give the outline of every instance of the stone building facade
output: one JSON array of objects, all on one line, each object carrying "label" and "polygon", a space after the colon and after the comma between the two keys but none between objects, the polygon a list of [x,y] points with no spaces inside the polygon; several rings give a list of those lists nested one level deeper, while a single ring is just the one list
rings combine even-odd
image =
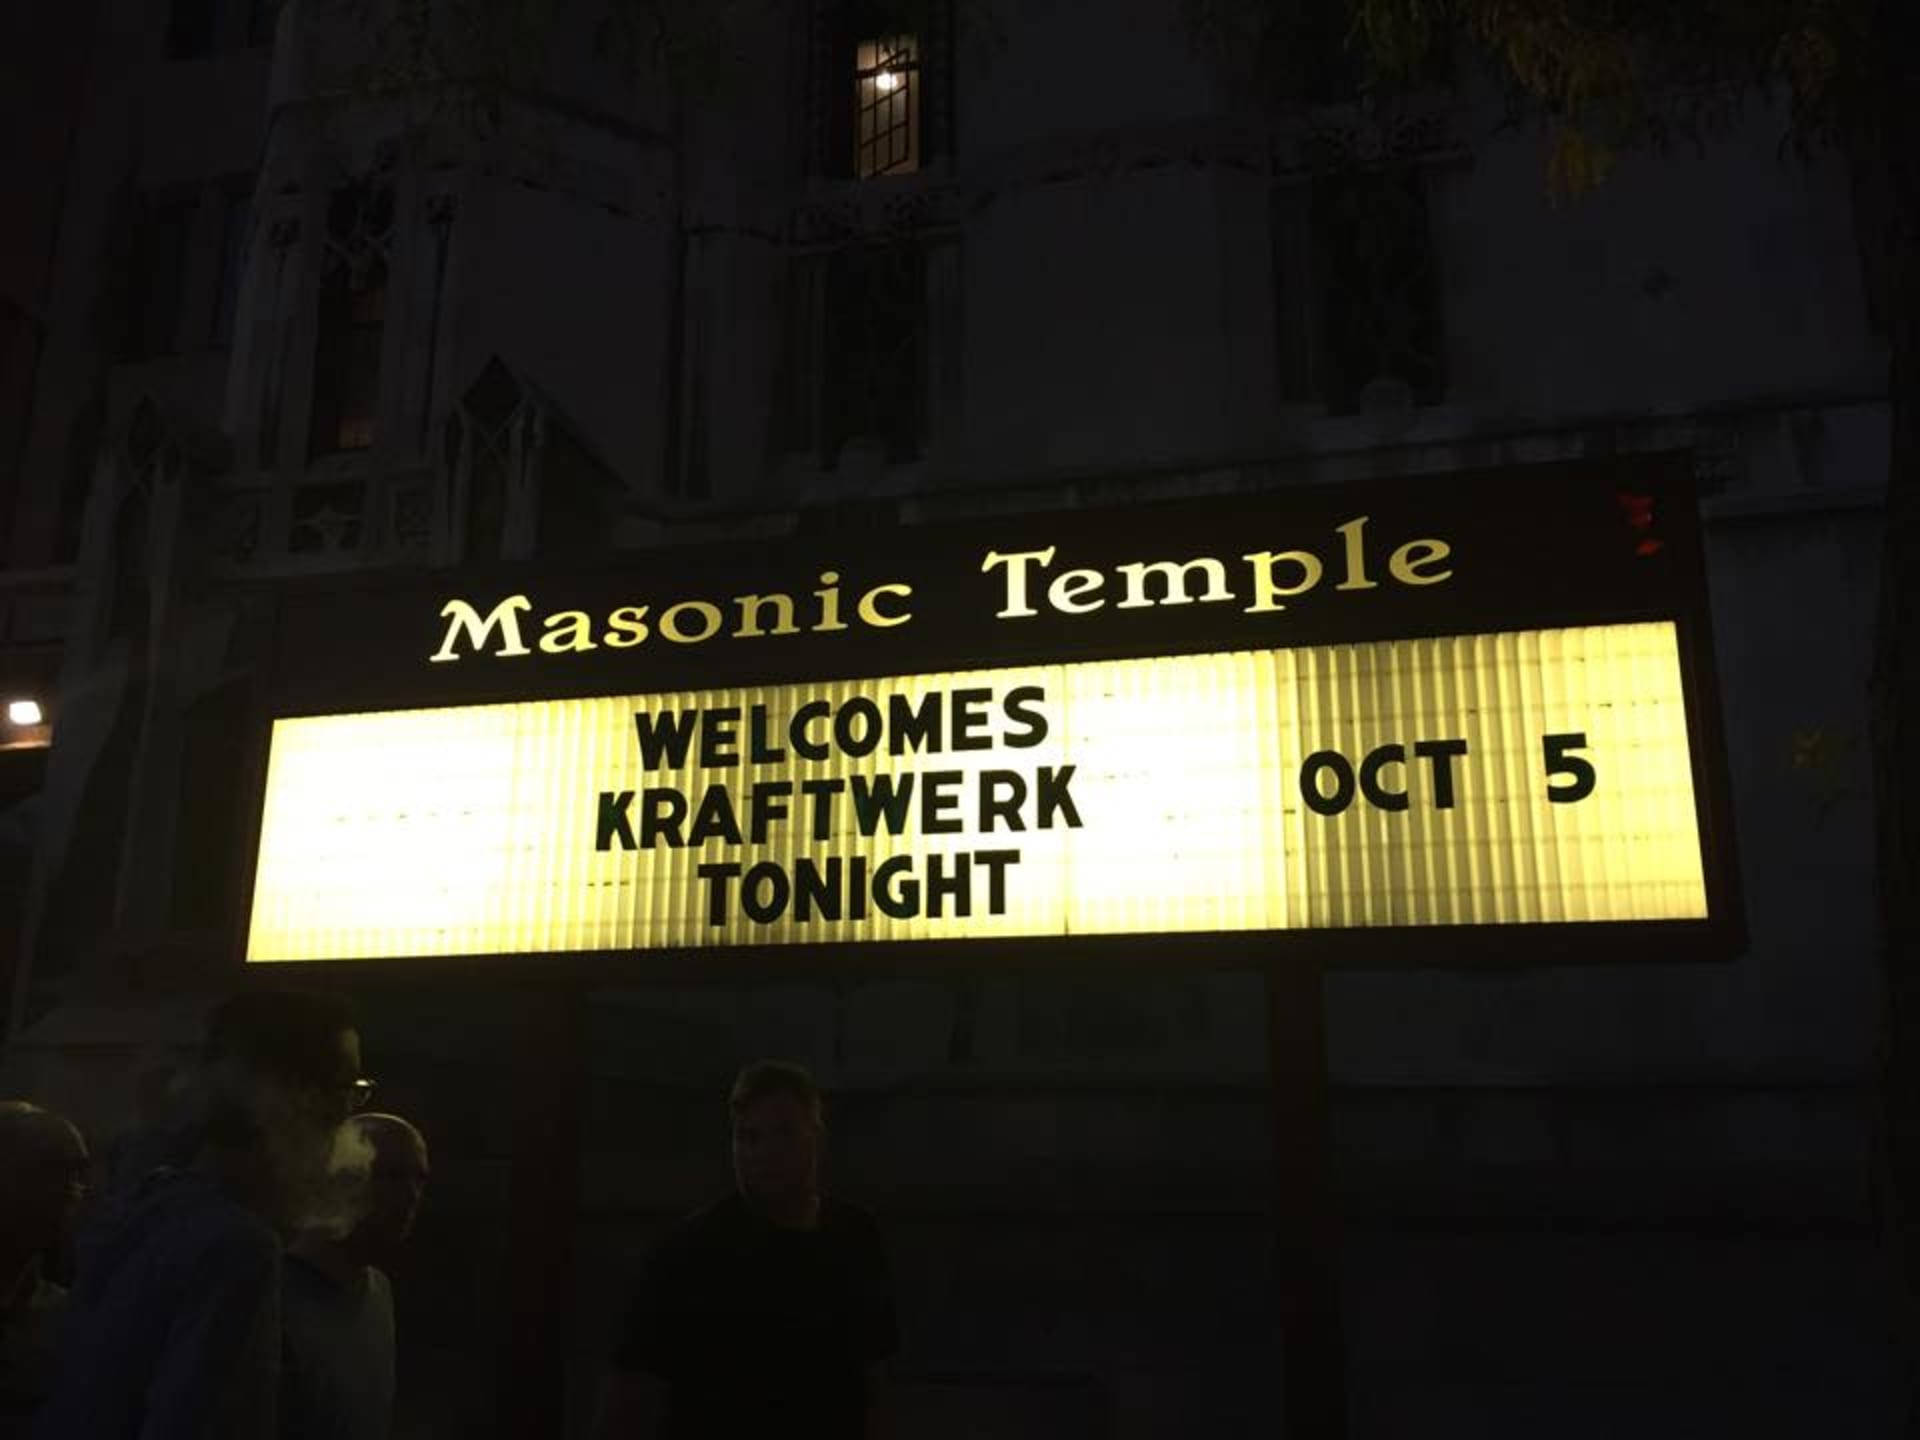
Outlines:
[{"label": "stone building facade", "polygon": [[[1356,1434],[1880,1435],[1894,1390],[1869,1205],[1874,920],[1865,700],[1886,447],[1885,356],[1837,162],[1780,157],[1781,116],[1757,107],[1692,151],[1632,159],[1595,195],[1551,196],[1537,129],[1510,123],[1469,63],[1429,92],[1362,99],[1338,47],[1304,32],[1256,58],[1198,35],[1173,1],[925,4],[904,36],[826,6],[717,7],[661,68],[647,36],[583,5],[486,85],[432,82],[421,58],[480,45],[446,5],[316,7],[315,0],[100,0],[36,41],[64,139],[9,176],[0,476],[6,487],[5,680],[46,698],[53,742],[8,797],[8,931],[18,942],[5,1076],[106,1135],[130,1122],[138,1076],[190,1048],[199,1007],[228,982],[247,794],[230,761],[273,653],[278,599],[422,568],[633,563],[661,544],[830,532],[882,547],[890,528],[1000,511],[1139,501],[1682,447],[1700,478],[1750,947],[1734,964],[1477,972],[1471,966],[1329,976],[1326,1020]],[[576,1426],[619,1313],[625,1263],[657,1228],[725,1183],[724,1085],[741,1060],[775,1052],[810,1062],[834,1092],[833,1173],[886,1217],[906,1313],[901,1402],[931,1434],[1259,1434],[1275,1410],[1268,1216],[1274,1176],[1261,979],[1229,972],[654,985],[635,977],[584,999],[568,1388]],[[437,1181],[414,1275],[401,1277],[416,1434],[490,1434],[476,1372],[508,1346],[515,1000],[482,984],[362,994],[370,1066],[434,1140]],[[368,69],[368,34],[406,61],[397,79]]]}]

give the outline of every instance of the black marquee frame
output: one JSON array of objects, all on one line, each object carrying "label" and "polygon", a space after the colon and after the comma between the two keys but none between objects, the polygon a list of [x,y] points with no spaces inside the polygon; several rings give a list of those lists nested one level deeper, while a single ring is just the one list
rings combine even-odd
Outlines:
[{"label": "black marquee frame", "polygon": [[[1730,961],[1747,943],[1698,509],[1689,457],[1677,452],[1260,491],[1108,508],[1035,510],[927,527],[645,549],[581,572],[494,566],[292,581],[281,589],[272,661],[238,742],[240,819],[227,956],[256,979],[280,975],[361,983],[470,979],[579,985],[912,975],[1314,966],[1435,970]],[[905,940],[243,964],[271,724],[282,717],[809,681],[1666,619],[1677,625],[1709,914],[1704,920],[1471,925],[968,940]],[[913,585],[911,624],[673,646],[656,635],[635,649],[428,663],[448,629],[441,608],[458,596],[483,615],[510,594],[533,600],[522,629],[531,647],[542,615],[577,608],[597,617],[622,604],[652,605],[780,591],[804,601],[826,570],[838,573],[846,618],[864,589],[887,582]],[[1273,614],[1205,603],[1065,616],[995,620],[1003,582],[979,571],[983,555],[1059,546],[1053,570],[1210,555],[1234,562],[1248,549],[1314,549],[1329,565],[1323,584]],[[1430,536],[1448,541],[1453,578],[1432,588],[1392,585],[1381,573],[1394,546]],[[1366,515],[1374,590],[1338,593],[1332,585],[1342,542],[1334,527]]]}]

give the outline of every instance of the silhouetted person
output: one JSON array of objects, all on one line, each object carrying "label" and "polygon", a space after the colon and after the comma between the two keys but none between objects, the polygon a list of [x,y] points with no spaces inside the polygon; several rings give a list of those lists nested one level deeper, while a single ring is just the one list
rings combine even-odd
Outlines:
[{"label": "silhouetted person", "polygon": [[280,1286],[281,1246],[327,1197],[327,1179],[341,1126],[370,1087],[360,1076],[359,1042],[349,1009],[337,999],[284,992],[254,992],[228,1001],[212,1011],[195,1091],[194,1158],[189,1166],[154,1171],[84,1234],[59,1380],[34,1434],[44,1440],[272,1440],[281,1357]]},{"label": "silhouetted person", "polygon": [[820,1093],[804,1068],[764,1061],[742,1071],[730,1095],[736,1194],[678,1224],[650,1256],[602,1397],[599,1440],[707,1440],[711,1437],[816,1437],[820,1440],[864,1440],[884,1433],[883,1367],[898,1343],[892,1288],[877,1226],[867,1212],[821,1193],[819,1159],[825,1124]]},{"label": "silhouetted person", "polygon": [[392,1431],[395,1385],[395,1330],[392,1294],[385,1268],[391,1266],[412,1231],[430,1172],[427,1142],[411,1124],[391,1114],[366,1114],[349,1121],[350,1129],[371,1148],[369,1170],[355,1178],[358,1218],[348,1227],[324,1226],[303,1231],[289,1247],[283,1269],[284,1359],[280,1397],[280,1434],[288,1440],[386,1440]]},{"label": "silhouetted person", "polygon": [[109,1199],[121,1197],[136,1188],[152,1171],[164,1165],[183,1165],[192,1161],[192,1153],[181,1153],[183,1145],[192,1144],[192,1137],[183,1133],[181,1109],[190,1078],[180,1065],[167,1061],[143,1069],[136,1081],[134,1122],[106,1147],[103,1191]]},{"label": "silhouetted person", "polygon": [[91,1159],[85,1141],[73,1125],[55,1113],[25,1101],[0,1101],[0,1440],[14,1440],[28,1433],[29,1422],[52,1388],[57,1330],[68,1299],[66,1291],[46,1277],[45,1260],[68,1236],[79,1205],[86,1193]]}]

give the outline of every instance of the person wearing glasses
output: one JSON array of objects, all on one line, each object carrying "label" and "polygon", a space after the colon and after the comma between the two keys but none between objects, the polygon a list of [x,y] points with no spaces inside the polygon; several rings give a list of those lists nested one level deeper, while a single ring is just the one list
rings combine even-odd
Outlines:
[{"label": "person wearing glasses", "polygon": [[0,1440],[14,1440],[28,1433],[27,1426],[51,1386],[56,1330],[66,1302],[66,1291],[46,1276],[46,1257],[65,1241],[88,1188],[91,1158],[83,1136],[66,1118],[34,1104],[18,1100],[0,1102]]},{"label": "person wearing glasses", "polygon": [[156,1170],[103,1212],[83,1236],[58,1378],[33,1434],[53,1440],[274,1440],[281,1347],[281,1247],[326,1200],[342,1126],[373,1088],[361,1075],[359,1038],[349,1006],[336,998],[286,991],[254,991],[233,998],[211,1011],[192,1096],[191,1162]]},{"label": "person wearing glasses", "polygon": [[395,1328],[392,1292],[387,1274],[413,1229],[431,1170],[425,1137],[407,1121],[391,1114],[360,1114],[349,1122],[350,1129],[368,1149],[370,1164],[352,1176],[355,1219],[305,1230],[289,1247],[283,1270],[283,1366],[279,1408],[282,1440],[386,1440],[392,1431],[395,1389]]}]

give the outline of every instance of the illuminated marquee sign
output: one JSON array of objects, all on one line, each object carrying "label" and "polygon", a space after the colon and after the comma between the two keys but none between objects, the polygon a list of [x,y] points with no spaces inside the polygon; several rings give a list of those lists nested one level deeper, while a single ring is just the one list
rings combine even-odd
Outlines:
[{"label": "illuminated marquee sign", "polygon": [[[1522,472],[1425,492],[1317,492],[980,524],[913,543],[793,545],[758,568],[674,554],[625,576],[475,586],[425,602],[350,671],[325,664],[327,630],[296,615],[286,634],[302,664],[269,731],[247,956],[258,962],[1166,936],[1506,927],[1602,930],[1621,921],[1705,927],[1725,919],[1699,678],[1703,623],[1691,502],[1665,473],[1597,483],[1581,472]],[[360,596],[370,619],[397,606]]]}]

